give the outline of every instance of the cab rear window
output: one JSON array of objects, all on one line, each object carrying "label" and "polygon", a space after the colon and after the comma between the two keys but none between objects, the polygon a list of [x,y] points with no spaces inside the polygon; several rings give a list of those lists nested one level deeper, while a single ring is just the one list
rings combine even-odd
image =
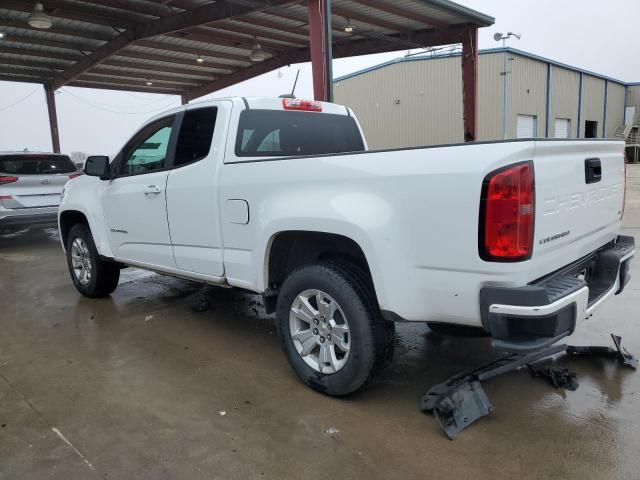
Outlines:
[{"label": "cab rear window", "polygon": [[296,156],[354,152],[364,150],[364,142],[354,119],[350,116],[312,112],[264,110],[246,110],[241,113],[235,147],[235,152],[237,157],[288,156]]},{"label": "cab rear window", "polygon": [[0,172],[8,174],[23,175],[62,174],[72,173],[76,171],[76,167],[68,156],[62,155],[0,155]]}]

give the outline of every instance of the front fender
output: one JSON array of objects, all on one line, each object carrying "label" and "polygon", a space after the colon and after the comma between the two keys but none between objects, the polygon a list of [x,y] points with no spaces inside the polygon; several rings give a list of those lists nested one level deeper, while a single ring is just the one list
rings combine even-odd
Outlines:
[{"label": "front fender", "polygon": [[63,250],[65,249],[60,222],[63,213],[69,211],[74,211],[83,214],[87,221],[93,237],[93,239],[99,254],[106,257],[114,257],[109,243],[107,230],[102,207],[102,181],[94,177],[84,175],[68,182],[65,187],[58,211],[58,224]]}]

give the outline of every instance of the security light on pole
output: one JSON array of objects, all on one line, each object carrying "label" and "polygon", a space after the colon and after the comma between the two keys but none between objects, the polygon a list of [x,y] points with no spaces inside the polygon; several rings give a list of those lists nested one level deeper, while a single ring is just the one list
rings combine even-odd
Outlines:
[{"label": "security light on pole", "polygon": [[496,32],[493,37],[495,41],[502,41],[504,50],[503,55],[503,72],[500,73],[503,77],[503,138],[508,139],[508,110],[509,100],[508,65],[508,52],[506,49],[506,40],[512,37],[514,37],[520,41],[522,34],[511,32],[505,34],[498,32]]}]

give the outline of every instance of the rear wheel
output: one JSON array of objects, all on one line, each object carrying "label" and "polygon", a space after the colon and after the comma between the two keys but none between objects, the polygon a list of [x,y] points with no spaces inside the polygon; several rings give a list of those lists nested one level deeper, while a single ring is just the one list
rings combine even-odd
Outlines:
[{"label": "rear wheel", "polygon": [[66,248],[68,268],[75,287],[80,293],[88,297],[95,298],[107,296],[114,291],[118,284],[120,272],[119,265],[113,262],[101,260],[96,248],[89,228],[84,224],[76,224],[71,229],[67,238]]},{"label": "rear wheel", "polygon": [[367,275],[354,265],[341,263],[322,263],[305,266],[295,271],[284,281],[278,299],[277,314],[280,339],[291,365],[302,381],[315,390],[334,396],[344,396],[359,390],[371,382],[384,368],[392,357],[394,324],[382,319],[373,292],[373,287]]}]

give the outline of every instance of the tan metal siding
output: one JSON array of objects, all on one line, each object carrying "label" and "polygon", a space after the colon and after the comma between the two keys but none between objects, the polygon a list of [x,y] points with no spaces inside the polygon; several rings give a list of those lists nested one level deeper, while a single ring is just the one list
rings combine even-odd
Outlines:
[{"label": "tan metal siding", "polygon": [[508,62],[509,80],[508,138],[516,138],[517,115],[533,115],[537,117],[537,128],[536,137],[545,137],[546,95],[547,71],[547,64],[542,62],[510,53]]},{"label": "tan metal siding", "polygon": [[628,89],[627,106],[636,106],[636,117],[640,112],[640,86],[629,86]]},{"label": "tan metal siding", "polygon": [[586,120],[598,122],[597,136],[602,138],[603,134],[604,100],[605,80],[584,74],[583,79],[582,110],[580,130],[580,135],[583,139],[585,132],[585,124]]},{"label": "tan metal siding", "polygon": [[334,94],[336,103],[344,104],[352,108],[360,121],[371,148],[390,148],[445,143],[463,142],[462,99],[462,84],[460,62],[460,57],[422,61],[398,63],[341,81],[335,85]]},{"label": "tan metal siding", "polygon": [[560,67],[551,66],[551,87],[550,130],[550,137],[554,136],[556,118],[565,118],[570,120],[570,137],[575,139],[577,130],[578,99],[579,81],[580,77],[579,73]]},{"label": "tan metal siding", "polygon": [[611,82],[608,82],[607,99],[607,112],[606,133],[606,137],[612,137],[616,129],[622,126],[624,122],[625,93],[625,89],[624,85]]},{"label": "tan metal siding", "polygon": [[[478,140],[482,141],[487,140],[494,140],[503,138],[502,127],[503,103],[503,77],[501,73],[503,70],[503,58],[502,54],[485,54],[479,56],[478,77]],[[459,101],[462,102],[462,96]]]},{"label": "tan metal siding", "polygon": [[[335,100],[354,109],[363,127],[371,148],[388,148],[463,142],[462,87],[460,56],[454,57],[397,63],[343,80],[335,85]],[[516,137],[517,114],[533,115],[537,116],[537,136],[542,137],[546,135],[547,63],[510,52],[509,57],[509,111],[508,138]],[[502,138],[503,89],[503,52],[480,55],[478,78],[478,140],[494,140]],[[554,136],[556,118],[570,119],[570,136],[575,139],[578,125],[579,72],[552,64],[549,120],[549,137]],[[580,129],[583,137],[585,120],[598,121],[598,135],[603,136],[604,106],[604,80],[584,74],[583,105]],[[622,122],[624,108],[624,85],[609,81],[606,134],[611,135]],[[630,87],[628,105],[636,105],[640,114],[640,86]]]}]

